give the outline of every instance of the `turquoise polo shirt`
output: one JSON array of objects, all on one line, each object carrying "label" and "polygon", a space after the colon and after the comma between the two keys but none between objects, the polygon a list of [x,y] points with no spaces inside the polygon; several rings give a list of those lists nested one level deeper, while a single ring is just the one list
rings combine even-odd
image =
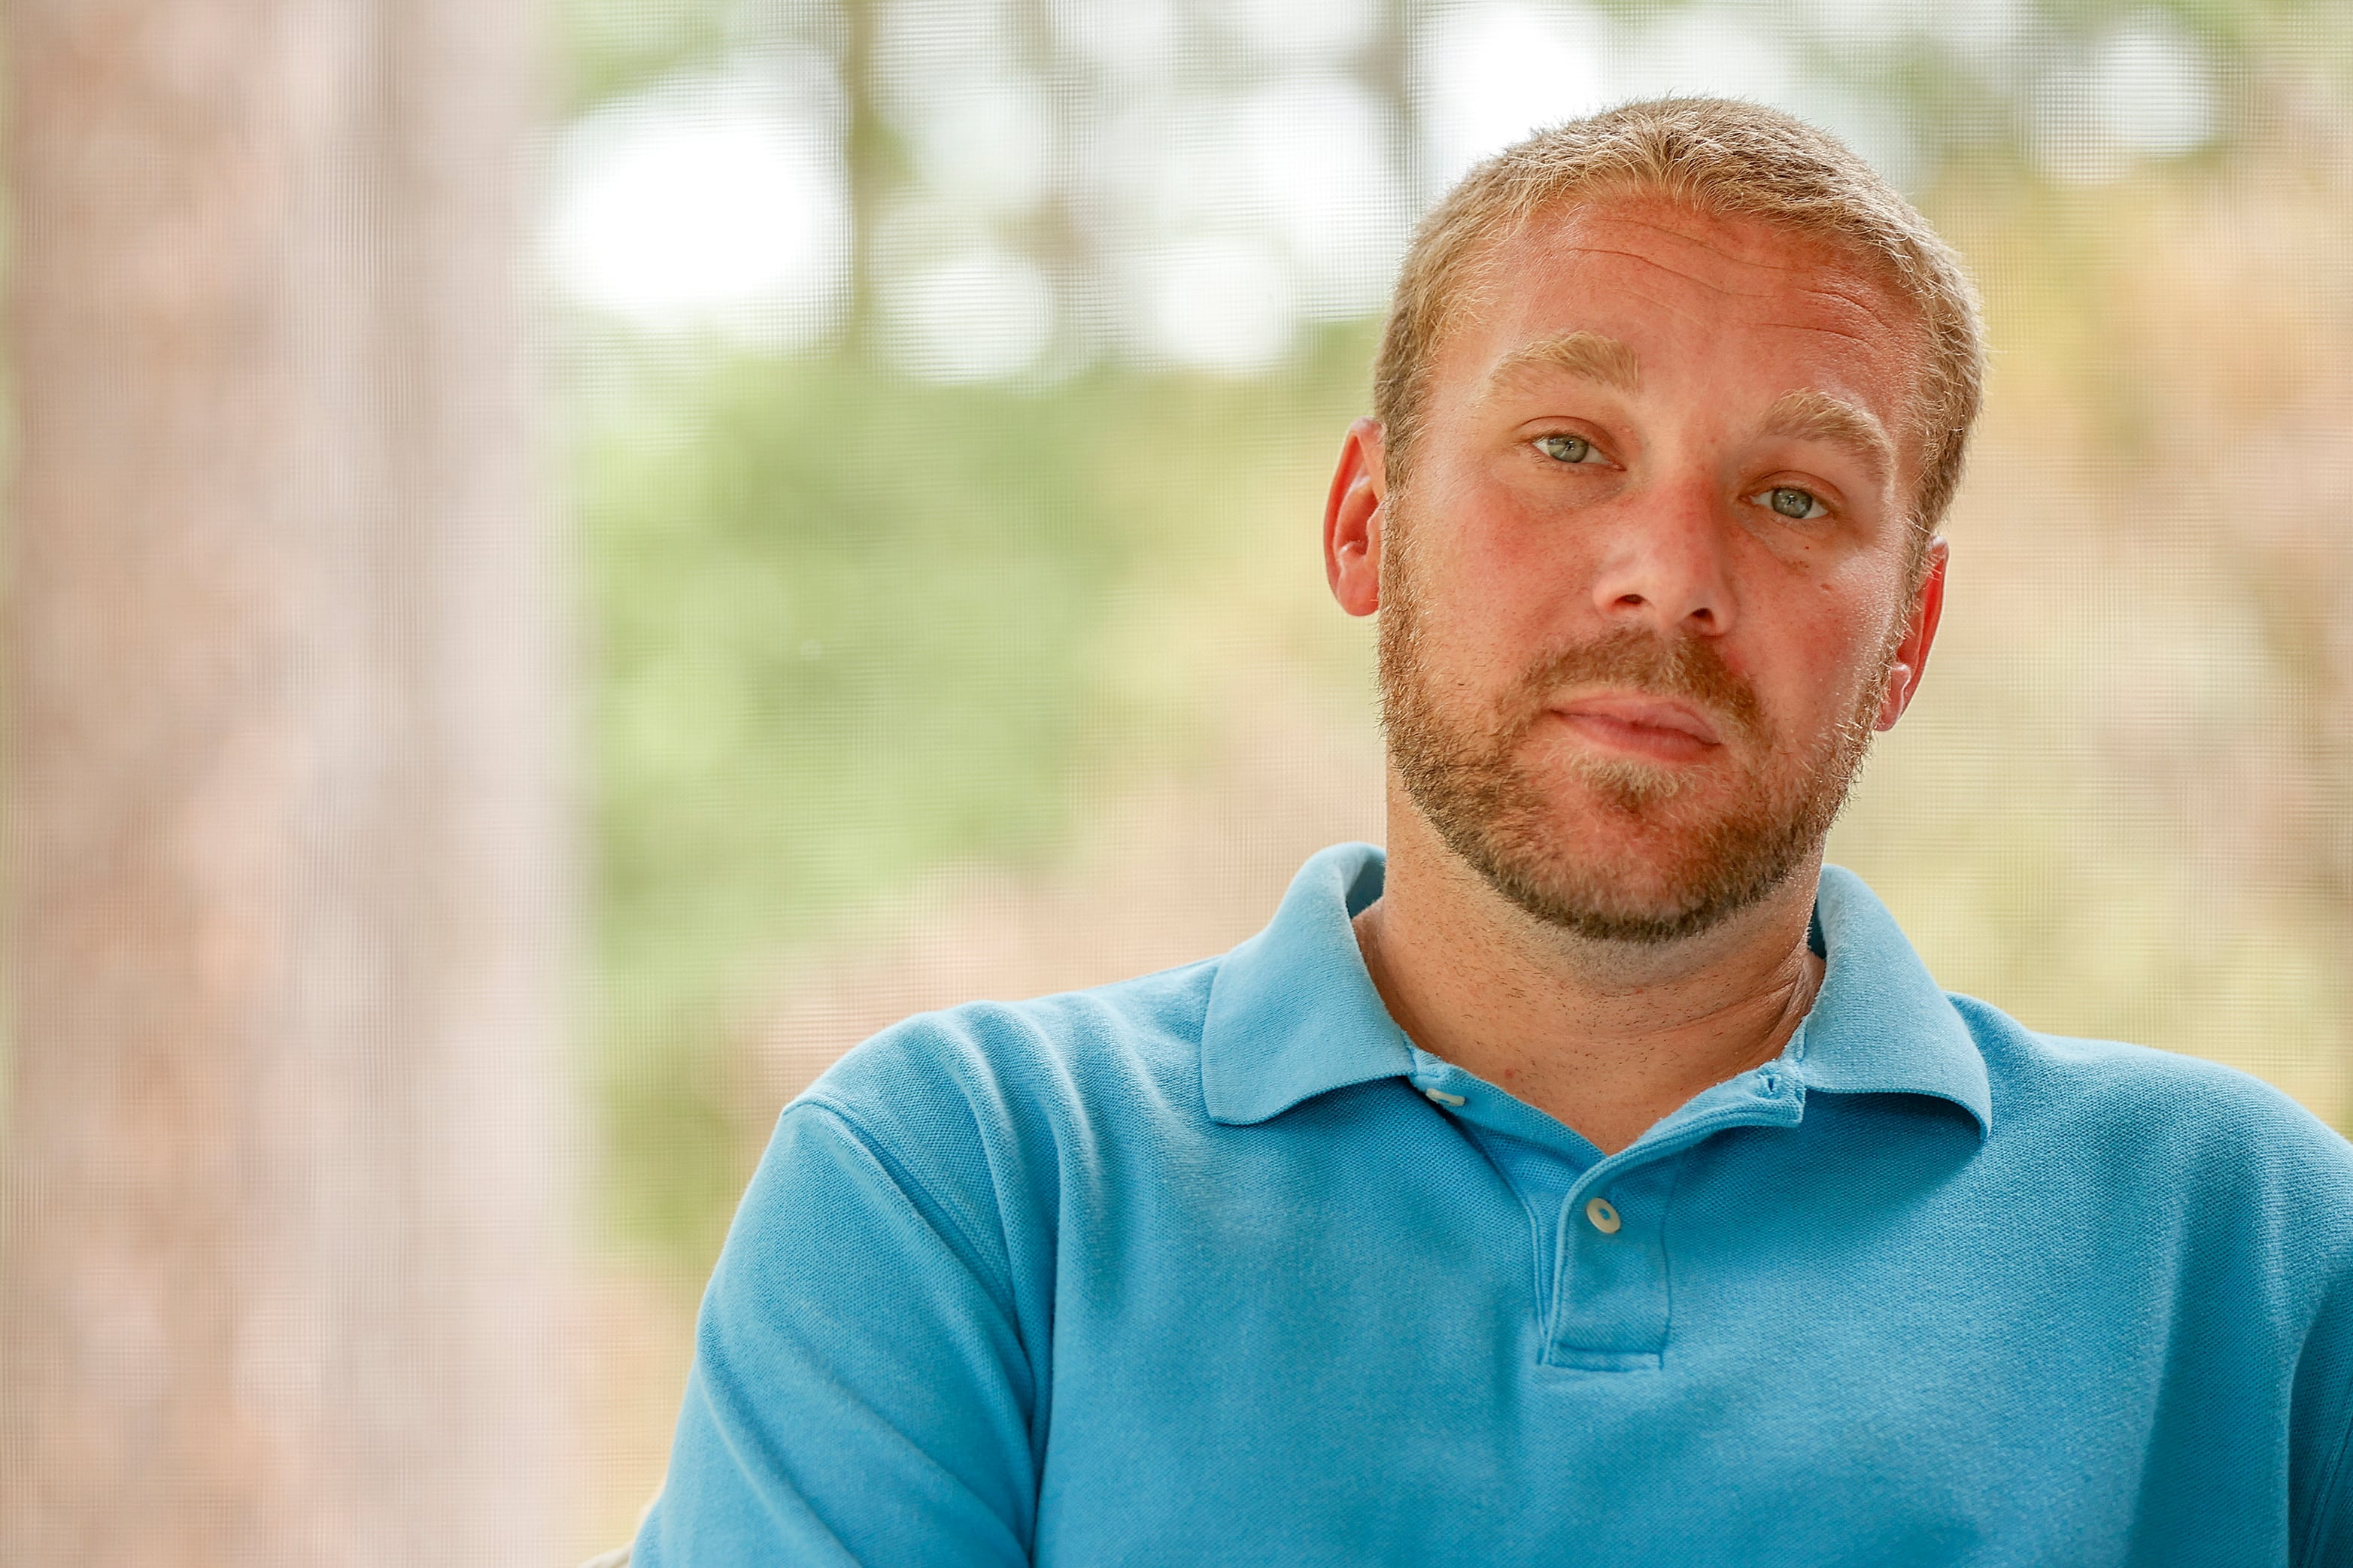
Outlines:
[{"label": "turquoise polo shirt", "polygon": [[636,1542],[639,1568],[792,1564],[2353,1564],[2353,1148],[2284,1097],[2237,1071],[2142,1048],[2042,1036],[1931,981],[1883,906],[1849,872],[1821,873],[1812,937],[1828,963],[1818,1001],[1780,1058],[1704,1091],[1611,1156],[1501,1089],[1416,1048],[1385,1012],[1348,924],[1381,891],[1381,852],[1345,844],[1308,861],[1267,930],[1218,959],[1092,991],[913,1017],[854,1049],[784,1111],[710,1281],[666,1488]]}]

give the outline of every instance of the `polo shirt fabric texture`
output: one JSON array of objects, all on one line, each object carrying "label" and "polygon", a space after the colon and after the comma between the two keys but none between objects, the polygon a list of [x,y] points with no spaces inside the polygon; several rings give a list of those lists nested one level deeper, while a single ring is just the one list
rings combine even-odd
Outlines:
[{"label": "polo shirt fabric texture", "polygon": [[1092,991],[917,1016],[855,1048],[785,1110],[705,1295],[668,1483],[635,1544],[640,1568],[763,1564],[2073,1564],[2353,1563],[2353,1148],[2280,1093],[2232,1069],[2134,1047],[2047,1037],[1934,984],[1881,902],[1850,872],[1821,873],[1812,935],[1827,973],[1812,1011],[1778,1059],[1709,1089],[1609,1157],[1535,1107],[1414,1047],[1386,1013],[1348,922],[1381,891],[1382,852],[1359,843],[1309,859],[1268,929],[1221,957]]}]

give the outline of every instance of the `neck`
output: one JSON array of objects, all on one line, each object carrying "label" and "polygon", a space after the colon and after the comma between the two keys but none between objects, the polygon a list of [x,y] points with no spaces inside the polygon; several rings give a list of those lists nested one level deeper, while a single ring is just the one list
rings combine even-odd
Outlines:
[{"label": "neck", "polygon": [[1354,922],[1370,974],[1394,1018],[1419,1047],[1546,1110],[1605,1152],[1615,1152],[1696,1093],[1778,1056],[1811,1005],[1824,965],[1806,942],[1820,862],[1819,849],[1767,898],[1695,936],[1668,943],[1599,942],[1542,921],[1514,905],[1444,847],[1391,776],[1388,805],[1388,852],[1383,895]]}]

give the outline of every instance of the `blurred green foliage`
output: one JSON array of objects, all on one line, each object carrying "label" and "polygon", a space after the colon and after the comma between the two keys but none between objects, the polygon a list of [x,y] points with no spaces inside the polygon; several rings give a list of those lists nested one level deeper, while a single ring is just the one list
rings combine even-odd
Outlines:
[{"label": "blurred green foliage", "polygon": [[596,970],[589,1005],[606,1133],[607,1214],[626,1237],[698,1252],[711,1245],[741,1188],[744,1158],[776,1107],[742,1104],[728,1066],[732,1001],[756,997],[765,960],[931,867],[976,856],[1017,864],[1053,850],[1074,809],[1073,774],[1139,777],[1182,749],[1181,684],[1142,679],[1113,649],[1121,605],[1191,557],[1242,549],[1271,475],[1310,451],[1320,463],[1361,403],[1369,338],[1358,324],[1325,332],[1279,384],[1106,367],[1048,387],[933,384],[845,355],[646,354],[627,386],[576,419],[574,474],[590,590]]},{"label": "blurred green foliage", "polygon": [[732,20],[753,8],[737,0],[561,0],[549,10],[555,106],[559,118],[568,119],[723,58],[742,24]]}]

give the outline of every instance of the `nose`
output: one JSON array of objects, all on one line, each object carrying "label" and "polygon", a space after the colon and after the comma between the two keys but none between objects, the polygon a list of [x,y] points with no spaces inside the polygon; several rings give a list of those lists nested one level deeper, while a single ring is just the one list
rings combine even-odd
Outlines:
[{"label": "nose", "polygon": [[1610,535],[1593,587],[1595,607],[1612,627],[1645,621],[1662,637],[1720,636],[1731,630],[1736,608],[1725,557],[1728,527],[1713,486],[1695,480],[1657,489],[1629,506]]}]

